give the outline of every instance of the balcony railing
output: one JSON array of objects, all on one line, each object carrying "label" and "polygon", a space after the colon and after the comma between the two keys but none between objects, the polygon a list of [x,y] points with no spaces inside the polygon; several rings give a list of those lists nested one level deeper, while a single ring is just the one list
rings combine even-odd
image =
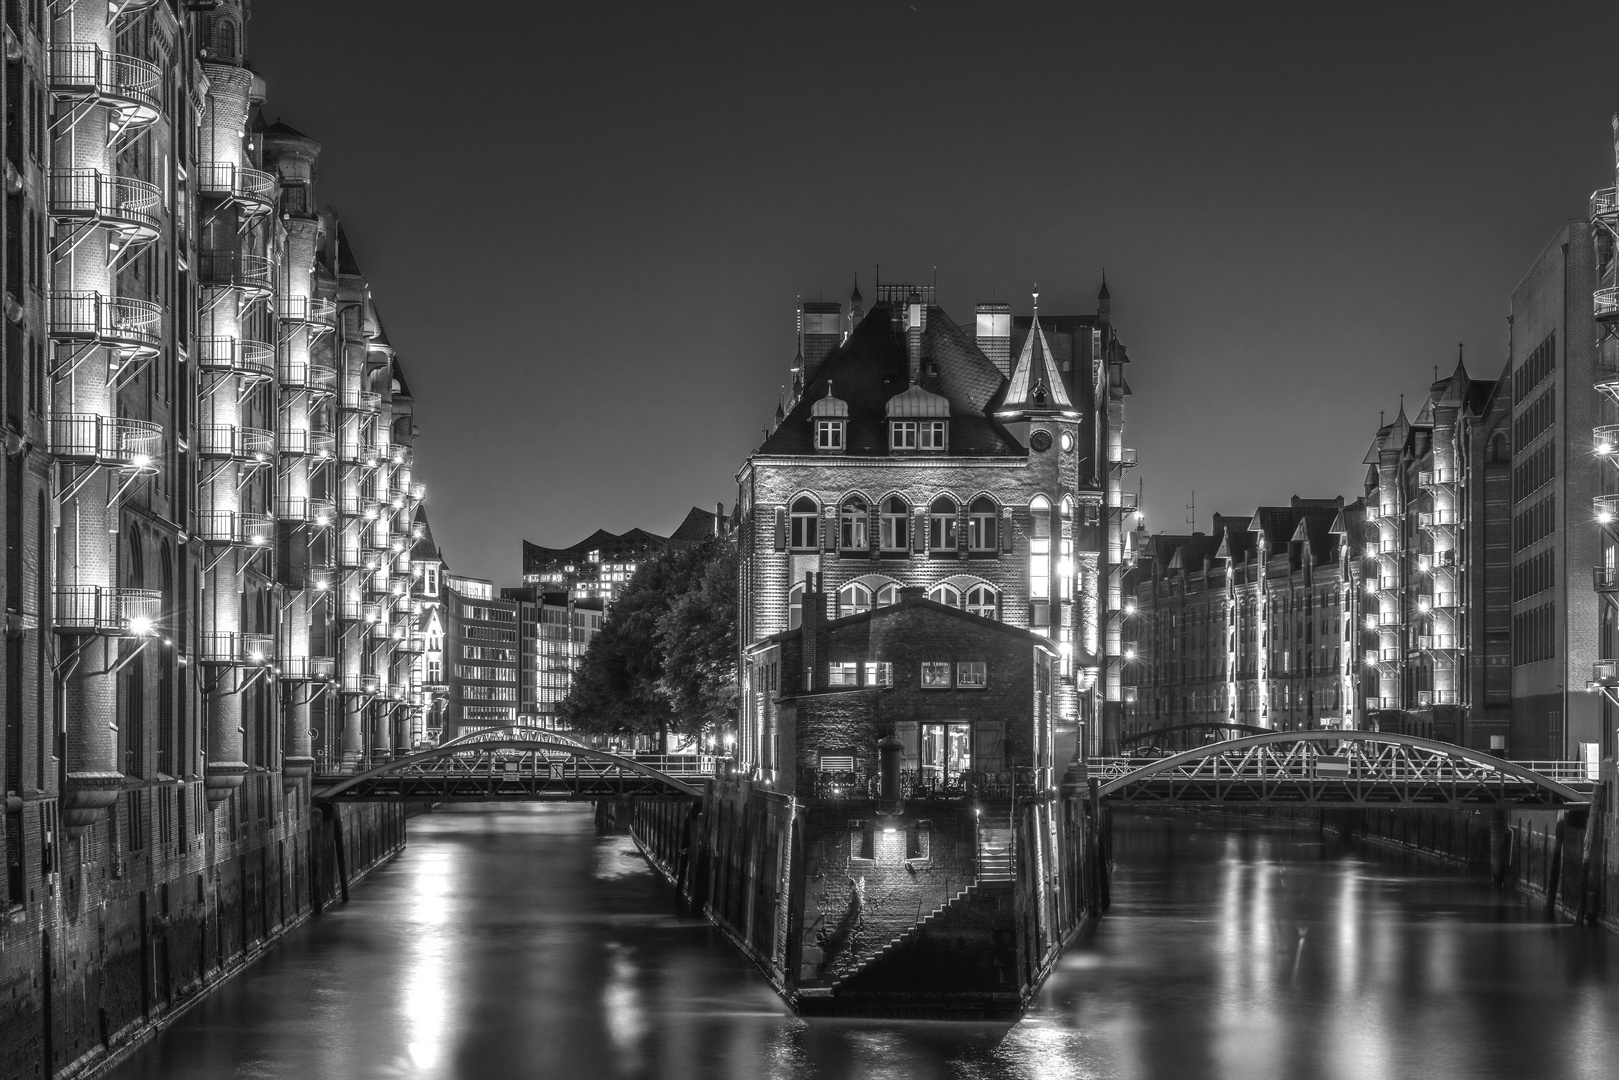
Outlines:
[{"label": "balcony railing", "polygon": [[230,249],[202,249],[197,252],[199,279],[204,286],[237,288],[260,296],[273,292],[274,266],[267,257]]},{"label": "balcony railing", "polygon": [[284,296],[276,298],[276,317],[286,321],[316,324],[329,326],[335,324],[336,314],[335,304],[332,300],[303,296]]},{"label": "balcony railing", "polygon": [[1619,520],[1619,494],[1604,494],[1593,497],[1593,513],[1597,521],[1602,524],[1609,524]]},{"label": "balcony railing", "polygon": [[224,510],[220,511],[204,511],[198,514],[196,530],[199,538],[209,543],[250,546],[263,546],[274,542],[275,520],[264,514]]},{"label": "balcony railing", "polygon": [[1459,523],[1458,513],[1453,509],[1446,509],[1418,513],[1419,526],[1424,529],[1430,529],[1452,527]]},{"label": "balcony railing", "polygon": [[1383,648],[1378,651],[1380,661],[1386,663],[1398,662],[1404,657],[1404,651],[1400,648]]},{"label": "balcony railing", "polygon": [[275,659],[275,642],[273,636],[264,634],[232,632],[202,634],[200,642],[200,660],[209,664],[253,665],[272,663]]},{"label": "balcony railing", "polygon": [[50,418],[50,452],[61,460],[74,463],[138,469],[151,468],[161,450],[162,427],[154,422],[89,414],[58,413]]},{"label": "balcony railing", "polygon": [[162,342],[163,311],[160,305],[141,300],[104,296],[95,292],[51,293],[48,300],[50,334],[56,338],[74,340],[98,340],[117,347],[146,351],[156,350]]},{"label": "balcony railing", "polygon": [[1367,710],[1388,711],[1394,711],[1399,709],[1399,699],[1395,697],[1367,697],[1365,701]]},{"label": "balcony railing", "polygon": [[1458,637],[1453,634],[1438,634],[1436,635],[1419,635],[1417,639],[1419,649],[1425,651],[1446,651],[1458,649]]},{"label": "balcony railing", "polygon": [[1138,462],[1137,449],[1128,447],[1121,447],[1118,452],[1113,462],[1114,466],[1121,469],[1128,469],[1136,466]]},{"label": "balcony railing", "polygon": [[1593,583],[1595,591],[1602,593],[1612,593],[1619,592],[1619,567],[1599,565],[1593,568]]},{"label": "balcony railing", "polygon": [[1590,197],[1590,217],[1592,221],[1615,217],[1619,212],[1619,202],[1616,198],[1615,187],[1596,190]]},{"label": "balcony railing", "polygon": [[335,437],[329,433],[311,431],[306,428],[291,428],[280,431],[280,455],[285,456],[305,456],[328,459],[333,457],[335,452]]},{"label": "balcony railing", "polygon": [[1108,492],[1108,505],[1110,509],[1128,512],[1136,510],[1138,502],[1138,492],[1116,490]]},{"label": "balcony railing", "polygon": [[54,596],[54,627],[60,633],[91,633],[113,635],[137,635],[149,633],[159,616],[162,602],[161,594],[153,590],[80,585],[76,586],[57,586]]},{"label": "balcony railing", "polygon": [[336,522],[335,506],[332,500],[299,496],[287,496],[277,500],[277,517],[286,521],[301,522],[321,527],[328,527]]},{"label": "balcony railing", "polygon": [[1391,612],[1381,612],[1376,615],[1378,627],[1390,627],[1402,625],[1404,621],[1402,614],[1396,610]]},{"label": "balcony railing", "polygon": [[1619,659],[1601,659],[1594,662],[1592,682],[1600,686],[1614,686],[1619,685]]},{"label": "balcony railing", "polygon": [[1452,591],[1436,591],[1429,596],[1423,598],[1429,610],[1440,610],[1447,611],[1457,607],[1459,600],[1458,595]]},{"label": "balcony railing", "polygon": [[344,387],[340,395],[339,404],[340,409],[347,411],[370,412],[380,411],[381,397],[379,393],[371,391],[356,391]]},{"label": "balcony railing", "polygon": [[197,426],[197,452],[202,456],[209,457],[264,461],[275,453],[275,438],[273,433],[263,429],[232,425],[209,424]]},{"label": "balcony railing", "polygon": [[1595,290],[1593,294],[1593,315],[1596,320],[1606,322],[1619,320],[1619,288],[1611,286]]},{"label": "balcony railing", "polygon": [[1422,690],[1417,692],[1418,706],[1429,707],[1436,705],[1455,705],[1458,700],[1458,693],[1453,690]]},{"label": "balcony railing", "polygon": [[1611,456],[1619,452],[1619,425],[1601,425],[1593,427],[1593,451],[1600,456]]},{"label": "balcony railing", "polygon": [[234,374],[255,379],[267,379],[275,375],[275,357],[273,347],[265,343],[228,336],[199,337],[197,348],[199,365],[203,370],[218,374]]},{"label": "balcony railing", "polygon": [[336,370],[322,361],[283,359],[278,366],[278,376],[284,391],[305,391],[328,394],[333,392],[336,376]]},{"label": "balcony railing", "polygon": [[124,55],[109,55],[93,44],[62,43],[50,46],[48,82],[53,93],[78,98],[97,97],[135,123],[150,123],[161,113],[162,74],[158,67],[146,61]]},{"label": "balcony railing", "polygon": [[119,230],[155,236],[161,226],[162,212],[161,192],[154,184],[133,178],[103,175],[95,170],[53,170],[49,176],[50,213],[55,217],[94,220]]},{"label": "balcony railing", "polygon": [[373,469],[379,463],[375,445],[368,440],[363,440],[350,438],[342,441],[339,452],[339,459],[346,464],[362,465]]},{"label": "balcony railing", "polygon": [[374,674],[346,673],[341,676],[340,683],[340,692],[345,694],[368,695],[374,695],[379,693],[381,689],[381,681],[379,676]]},{"label": "balcony railing", "polygon": [[1437,467],[1431,470],[1419,471],[1418,478],[1419,485],[1424,487],[1445,486],[1452,486],[1458,483],[1459,476],[1457,468],[1452,467]]},{"label": "balcony railing", "polygon": [[280,676],[285,681],[306,681],[331,679],[334,673],[335,665],[333,658],[302,656],[283,658],[279,664]]},{"label": "balcony railing", "polygon": [[245,204],[248,209],[264,212],[274,210],[278,197],[278,180],[270,173],[229,163],[208,163],[198,163],[195,169],[198,194],[220,198],[233,198]]}]

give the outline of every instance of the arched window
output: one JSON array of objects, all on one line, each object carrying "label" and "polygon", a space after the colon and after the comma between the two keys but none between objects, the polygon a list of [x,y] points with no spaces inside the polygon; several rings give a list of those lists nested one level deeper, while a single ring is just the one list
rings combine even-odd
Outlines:
[{"label": "arched window", "polygon": [[865,551],[868,547],[868,530],[869,508],[864,499],[858,496],[850,496],[842,505],[840,512],[840,548],[846,551]]},{"label": "arched window", "polygon": [[800,583],[795,585],[789,590],[787,610],[788,630],[795,629],[801,626],[803,611],[804,585]]},{"label": "arched window", "polygon": [[989,552],[996,550],[998,543],[998,508],[993,500],[987,496],[980,496],[971,503],[969,509],[969,548],[974,551]]},{"label": "arched window", "polygon": [[794,550],[817,550],[819,543],[819,509],[815,501],[807,496],[801,496],[792,503],[790,512],[791,522],[791,545]]},{"label": "arched window", "polygon": [[942,552],[955,551],[957,544],[957,506],[948,496],[941,496],[930,506],[929,525],[929,550],[933,552]]},{"label": "arched window", "polygon": [[896,604],[899,599],[899,588],[897,584],[889,583],[881,587],[876,594],[875,605],[880,607]]},{"label": "arched window", "polygon": [[880,503],[880,548],[886,552],[899,552],[909,550],[909,522],[910,508],[904,499],[898,496],[890,496]]},{"label": "arched window", "polygon": [[966,591],[964,607],[969,613],[993,620],[998,618],[998,596],[994,588],[988,585],[976,585]]},{"label": "arched window", "polygon": [[844,586],[838,593],[839,617],[854,615],[869,611],[872,606],[872,592],[865,584],[854,582]]},{"label": "arched window", "polygon": [[933,588],[929,594],[929,599],[944,605],[958,608],[962,606],[962,595],[957,588],[949,584],[941,583]]}]

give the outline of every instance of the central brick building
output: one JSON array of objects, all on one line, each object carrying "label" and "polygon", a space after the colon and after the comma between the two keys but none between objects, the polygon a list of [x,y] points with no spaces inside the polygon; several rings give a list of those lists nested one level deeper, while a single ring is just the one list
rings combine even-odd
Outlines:
[{"label": "central brick building", "polygon": [[801,623],[806,575],[822,583],[836,618],[897,601],[901,588],[916,587],[938,602],[1040,634],[1058,647],[1057,721],[1067,739],[1082,737],[1096,751],[1116,737],[1120,698],[1120,572],[1134,495],[1120,489],[1135,452],[1122,447],[1125,351],[1113,328],[1109,293],[1103,285],[1094,315],[1017,315],[1005,303],[978,304],[973,323],[959,326],[936,302],[931,286],[884,285],[868,313],[857,288],[846,321],[837,303],[805,304],[791,406],[778,409],[775,428],[739,471],[740,634],[743,700],[738,745],[740,763],[763,780],[779,780],[791,766],[765,736],[767,686],[750,660],[749,646]]}]

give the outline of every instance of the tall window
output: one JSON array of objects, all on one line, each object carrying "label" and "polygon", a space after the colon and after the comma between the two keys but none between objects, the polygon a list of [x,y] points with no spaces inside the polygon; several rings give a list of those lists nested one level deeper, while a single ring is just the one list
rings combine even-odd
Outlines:
[{"label": "tall window", "polygon": [[787,609],[788,629],[795,629],[802,625],[804,586],[800,583],[792,587],[789,592]]},{"label": "tall window", "polygon": [[856,582],[845,586],[838,592],[839,617],[862,613],[870,610],[872,606],[872,592],[866,585]]},{"label": "tall window", "polygon": [[910,509],[906,501],[898,496],[890,496],[880,504],[880,545],[882,550],[891,552],[907,550],[909,545],[909,519]]},{"label": "tall window", "polygon": [[868,504],[858,496],[852,496],[842,504],[840,516],[840,546],[844,551],[865,551],[868,547]]},{"label": "tall window", "polygon": [[801,496],[791,504],[791,546],[796,550],[816,550],[819,542],[819,508],[813,499],[807,496]]},{"label": "tall window", "polygon": [[992,620],[998,618],[998,597],[996,591],[989,585],[977,585],[966,591],[964,607],[970,613]]},{"label": "tall window", "polygon": [[1049,599],[1050,595],[1049,573],[1050,569],[1050,539],[1046,537],[1036,537],[1030,540],[1029,570],[1030,578],[1030,595],[1032,599]]},{"label": "tall window", "polygon": [[957,506],[950,498],[942,496],[931,505],[929,523],[929,550],[935,552],[954,551],[957,545]]},{"label": "tall window", "polygon": [[962,606],[962,593],[952,585],[940,583],[929,592],[929,599],[944,605],[958,608]]},{"label": "tall window", "polygon": [[998,509],[994,501],[987,496],[980,496],[971,503],[969,509],[969,548],[974,551],[995,551],[998,543]]}]

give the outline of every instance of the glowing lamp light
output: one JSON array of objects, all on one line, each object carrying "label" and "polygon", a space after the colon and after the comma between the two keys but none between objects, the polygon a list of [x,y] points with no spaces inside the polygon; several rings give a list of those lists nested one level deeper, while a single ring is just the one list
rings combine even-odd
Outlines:
[{"label": "glowing lamp light", "polygon": [[1124,609],[1126,613],[1132,615],[1136,613],[1136,604],[1133,602],[1127,602]]},{"label": "glowing lamp light", "polygon": [[1613,443],[1603,442],[1595,445],[1595,454],[1605,456],[1612,453],[1614,449]]},{"label": "glowing lamp light", "polygon": [[1134,660],[1136,656],[1136,650],[1133,648],[1129,648],[1125,650],[1124,655],[1127,660]]},{"label": "glowing lamp light", "polygon": [[1428,599],[1424,598],[1419,601],[1419,609],[1424,612],[1430,611],[1431,604]]},{"label": "glowing lamp light", "polygon": [[258,650],[254,650],[249,654],[249,658],[255,663],[262,663],[264,659],[264,654]]},{"label": "glowing lamp light", "polygon": [[151,466],[152,460],[151,455],[143,453],[137,453],[132,455],[130,460],[132,468],[139,469],[145,469]]},{"label": "glowing lamp light", "polygon": [[1596,519],[1600,524],[1608,524],[1614,521],[1614,513],[1610,510],[1605,508],[1597,512]]},{"label": "glowing lamp light", "polygon": [[153,631],[153,621],[150,617],[137,615],[130,618],[128,622],[128,628],[130,633],[137,636],[147,636]]},{"label": "glowing lamp light", "polygon": [[1365,622],[1367,629],[1375,630],[1377,627],[1377,620],[1375,616],[1368,615]]}]

